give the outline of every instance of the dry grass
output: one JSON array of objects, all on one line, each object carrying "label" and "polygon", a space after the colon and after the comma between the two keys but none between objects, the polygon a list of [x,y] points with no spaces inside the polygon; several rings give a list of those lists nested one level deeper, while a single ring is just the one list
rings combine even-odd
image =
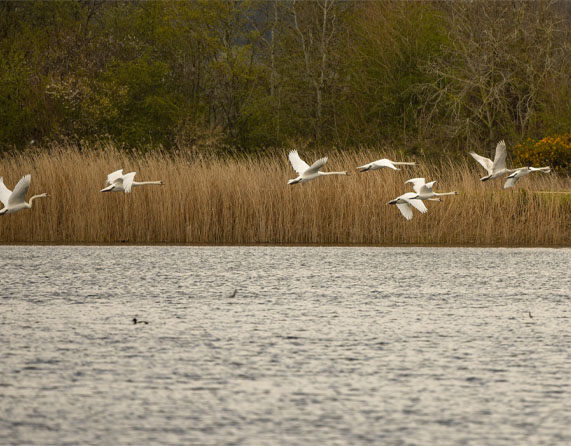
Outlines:
[{"label": "dry grass", "polygon": [[[348,170],[352,175],[322,178],[306,184],[287,186],[287,180],[296,176],[288,162],[285,149],[272,158],[243,160],[191,160],[182,154],[170,156],[155,155],[130,157],[109,147],[81,152],[70,146],[30,153],[6,155],[0,159],[0,173],[10,189],[26,173],[33,174],[29,195],[48,192],[52,198],[36,200],[32,210],[0,217],[0,242],[101,243],[312,244],[362,244],[385,245],[418,244],[438,245],[571,246],[571,178],[537,173],[523,178],[515,189],[503,190],[502,180],[480,183],[483,170],[471,159],[444,159],[436,164],[417,158],[418,166],[404,167],[398,173],[387,169],[360,174],[353,170],[355,166],[383,157],[400,160],[399,154],[369,149],[351,154],[331,154],[326,170]],[[421,176],[438,181],[436,191],[458,191],[460,195],[447,197],[440,203],[426,202],[429,210],[425,215],[416,212],[412,221],[406,221],[395,206],[386,205],[387,201],[409,190],[404,180]],[[137,181],[162,179],[167,185],[136,188],[131,194],[99,192],[108,173],[122,167],[127,171],[137,170]],[[310,162],[314,156],[302,153]],[[568,193],[540,193],[540,191]]]}]

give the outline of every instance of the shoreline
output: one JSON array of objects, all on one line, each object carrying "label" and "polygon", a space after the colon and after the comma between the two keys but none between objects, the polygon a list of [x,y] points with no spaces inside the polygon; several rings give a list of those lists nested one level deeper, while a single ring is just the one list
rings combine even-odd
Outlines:
[{"label": "shoreline", "polygon": [[0,246],[4,247],[9,246],[67,246],[114,247],[118,246],[133,247],[257,247],[264,248],[268,247],[279,248],[291,248],[295,247],[304,248],[438,248],[442,249],[451,248],[463,248],[488,249],[492,248],[505,249],[533,249],[537,248],[546,249],[571,249],[571,245],[512,245],[496,244],[498,245],[486,244],[477,245],[471,244],[449,244],[445,245],[437,244],[312,244],[306,243],[300,244],[268,243],[245,243],[241,244],[225,243],[216,244],[212,243],[186,243],[152,242],[109,242],[105,243],[97,242],[0,242]]}]

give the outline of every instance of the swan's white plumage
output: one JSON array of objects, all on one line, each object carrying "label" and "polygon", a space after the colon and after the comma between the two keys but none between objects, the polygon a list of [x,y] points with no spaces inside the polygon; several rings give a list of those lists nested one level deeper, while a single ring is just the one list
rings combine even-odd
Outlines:
[{"label": "swan's white plumage", "polygon": [[493,166],[496,171],[500,171],[506,168],[505,164],[507,153],[505,141],[501,140],[496,147],[495,155],[493,163]]},{"label": "swan's white plumage", "polygon": [[3,177],[0,177],[0,201],[5,207],[6,205],[7,207],[9,198],[12,192],[6,187],[3,181]]},{"label": "swan's white plumage", "polygon": [[300,158],[298,153],[297,150],[293,150],[289,152],[289,159],[291,164],[294,169],[298,174],[298,175],[302,175],[305,172],[310,168],[310,166]]},{"label": "swan's white plumage", "polygon": [[488,173],[491,173],[493,168],[493,164],[492,160],[479,155],[474,152],[470,152],[470,155],[479,163],[485,168]]},{"label": "swan's white plumage", "polygon": [[413,207],[422,213],[426,213],[428,209],[421,200],[416,198],[419,195],[415,192],[409,192],[400,196],[395,199],[390,201],[389,204],[396,204],[398,208],[404,217],[408,220],[412,219],[413,215],[411,206]]},{"label": "swan's white plumage", "polygon": [[314,162],[304,173],[309,175],[317,173],[321,167],[322,167],[327,163],[328,159],[329,158],[325,157]]},{"label": "swan's white plumage", "polygon": [[422,201],[418,199],[409,199],[409,204],[414,207],[422,213],[426,213],[428,209]]},{"label": "swan's white plumage", "polygon": [[417,199],[422,200],[442,201],[438,198],[434,198],[436,197],[448,195],[457,195],[457,192],[437,193],[432,190],[437,181],[433,181],[426,183],[424,178],[412,178],[414,179],[406,180],[405,184],[409,183],[413,183],[413,188],[418,195]]},{"label": "swan's white plumage", "polygon": [[413,183],[413,188],[416,193],[420,195],[427,194],[433,194],[433,187],[436,182],[437,181],[433,181],[428,183],[425,182],[425,178],[412,178],[414,179],[406,180],[405,184],[409,183]]},{"label": "swan's white plumage", "polygon": [[382,168],[389,168],[395,170],[401,170],[395,166],[400,165],[415,165],[415,162],[396,162],[386,159],[380,159],[356,168],[362,172],[370,170],[378,170]]},{"label": "swan's white plumage", "polygon": [[21,178],[15,187],[10,196],[8,202],[8,206],[13,207],[25,203],[25,197],[27,193],[30,186],[31,180],[31,176],[32,175],[28,174]]},{"label": "swan's white plumage", "polygon": [[497,178],[514,171],[511,169],[507,169],[505,163],[507,154],[505,141],[503,140],[497,144],[493,163],[492,160],[479,155],[473,152],[469,152],[471,156],[486,169],[488,176],[481,178],[482,181]]},{"label": "swan's white plumage", "polygon": [[412,219],[413,215],[413,213],[411,207],[408,203],[397,203],[396,205],[397,207],[400,211],[403,216],[408,220]]},{"label": "swan's white plumage", "polygon": [[107,176],[106,185],[107,186],[112,185],[117,179],[122,178],[123,174],[123,169],[120,169],[116,171],[111,173]]},{"label": "swan's white plumage", "polygon": [[406,181],[405,184],[409,183],[413,184],[413,188],[416,193],[419,194],[420,194],[421,187],[425,185],[425,178],[414,178]]},{"label": "swan's white plumage", "polygon": [[504,189],[514,187],[517,182],[519,178],[511,177],[510,175],[504,184]]},{"label": "swan's white plumage", "polygon": [[134,178],[136,174],[136,172],[130,172],[132,173],[125,174],[122,179],[123,179],[123,185],[125,192],[126,193],[130,193],[134,182]]}]

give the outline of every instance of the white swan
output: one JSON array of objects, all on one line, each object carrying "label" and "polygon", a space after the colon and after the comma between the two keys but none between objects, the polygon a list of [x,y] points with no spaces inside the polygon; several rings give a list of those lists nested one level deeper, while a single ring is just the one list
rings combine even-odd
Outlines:
[{"label": "white swan", "polygon": [[412,183],[414,191],[419,195],[415,198],[422,200],[441,201],[439,197],[449,195],[456,195],[459,193],[457,192],[437,193],[433,191],[433,187],[436,182],[437,181],[433,181],[428,183],[425,182],[425,178],[412,178],[414,179],[407,180],[404,184]]},{"label": "white swan", "polygon": [[310,166],[299,157],[297,150],[293,150],[289,152],[289,159],[294,169],[299,175],[297,178],[288,180],[288,184],[292,185],[297,183],[310,181],[320,176],[331,175],[347,175],[347,172],[320,172],[319,169],[325,165],[328,159],[327,156],[316,161]]},{"label": "white swan", "polygon": [[504,185],[504,189],[510,188],[514,186],[520,178],[531,173],[536,171],[540,171],[546,173],[552,172],[550,167],[544,167],[536,168],[529,166],[531,167],[525,167],[517,169],[512,174],[508,175],[507,180]]},{"label": "white swan", "polygon": [[106,187],[99,192],[122,192],[129,193],[132,187],[144,185],[164,185],[163,181],[151,181],[137,182],[133,180],[137,172],[126,173],[128,174],[123,174],[123,168],[108,175],[106,182]]},{"label": "white swan", "polygon": [[0,176],[0,201],[4,204],[4,208],[0,210],[0,215],[9,214],[25,209],[31,209],[33,200],[39,198],[50,197],[47,193],[32,196],[28,203],[24,200],[30,186],[31,180],[31,175],[28,174],[22,177],[15,187],[13,191],[11,191],[4,185],[3,178]]},{"label": "white swan", "polygon": [[360,172],[363,172],[371,170],[378,170],[382,168],[390,168],[394,170],[401,170],[395,166],[400,165],[416,165],[416,162],[396,162],[386,159],[381,159],[376,161],[375,161],[362,166],[357,167],[357,169],[360,169]]},{"label": "white swan", "polygon": [[493,162],[489,159],[470,151],[470,155],[484,167],[488,173],[488,175],[481,178],[481,181],[485,181],[503,176],[515,170],[513,169],[507,169],[505,165],[506,155],[507,155],[505,141],[503,140],[497,144],[495,154],[494,160]]},{"label": "white swan", "polygon": [[403,216],[408,220],[412,219],[413,215],[411,206],[417,209],[422,213],[426,213],[427,209],[423,202],[417,198],[418,194],[415,192],[409,192],[400,196],[395,199],[388,202],[387,204],[396,204]]}]

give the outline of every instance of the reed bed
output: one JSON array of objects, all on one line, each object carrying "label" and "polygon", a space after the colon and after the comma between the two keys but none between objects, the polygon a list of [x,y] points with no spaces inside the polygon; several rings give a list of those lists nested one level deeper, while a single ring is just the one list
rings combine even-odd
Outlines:
[{"label": "reed bed", "polygon": [[[538,173],[522,178],[515,189],[504,190],[502,179],[483,183],[478,180],[485,172],[469,157],[443,158],[437,161],[416,157],[417,166],[404,166],[397,172],[388,169],[358,174],[354,167],[382,157],[403,160],[399,154],[373,149],[365,149],[350,153],[331,153],[325,170],[349,170],[350,177],[332,176],[288,187],[287,180],[296,176],[287,159],[287,149],[276,151],[274,156],[248,159],[201,159],[189,157],[185,153],[132,156],[118,151],[112,147],[85,150],[69,145],[39,151],[5,155],[0,160],[0,173],[9,189],[26,173],[33,174],[29,195],[48,192],[52,197],[35,200],[33,209],[0,217],[0,243],[29,243],[248,244],[502,246],[571,246],[571,181],[570,177]],[[460,195],[444,197],[442,202],[427,202],[428,214],[415,212],[412,221],[405,220],[396,207],[385,205],[389,200],[412,189],[403,182],[414,177],[425,177],[428,181],[437,180],[436,191],[458,191]],[[134,189],[132,193],[99,193],[107,174],[120,168],[137,172],[136,180],[164,180],[165,186],[146,186]],[[318,156],[300,153],[310,164]]]}]

